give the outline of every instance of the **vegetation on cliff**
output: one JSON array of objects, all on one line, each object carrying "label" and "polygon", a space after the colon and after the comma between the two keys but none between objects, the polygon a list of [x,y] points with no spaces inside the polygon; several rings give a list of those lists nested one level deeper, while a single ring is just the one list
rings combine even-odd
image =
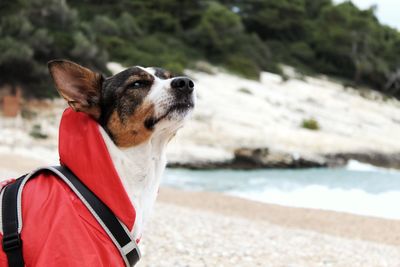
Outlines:
[{"label": "vegetation on cliff", "polygon": [[213,1],[133,0],[108,1],[104,0],[18,0],[14,1],[1,1],[0,7],[0,84],[22,85],[25,95],[45,97],[54,94],[47,75],[46,62],[54,58],[67,58],[106,73],[105,63],[109,61],[116,61],[129,65],[161,66],[179,73],[186,67],[194,67],[197,61],[207,61],[249,78],[257,78],[260,70],[281,73],[279,63],[289,64],[306,73],[323,73],[339,77],[353,85],[366,84],[389,95],[400,97],[400,34],[396,29],[380,24],[374,13],[375,9],[360,10],[350,2],[335,4],[330,0],[266,0],[262,1],[226,0]]}]

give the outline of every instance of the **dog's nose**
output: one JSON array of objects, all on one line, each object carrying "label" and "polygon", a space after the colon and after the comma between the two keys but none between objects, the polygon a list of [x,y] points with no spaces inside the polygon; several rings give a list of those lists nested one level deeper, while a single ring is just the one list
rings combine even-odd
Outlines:
[{"label": "dog's nose", "polygon": [[190,79],[186,77],[178,77],[174,79],[173,79],[171,83],[171,87],[174,89],[178,90],[179,92],[189,94],[193,92],[194,88],[194,82]]}]

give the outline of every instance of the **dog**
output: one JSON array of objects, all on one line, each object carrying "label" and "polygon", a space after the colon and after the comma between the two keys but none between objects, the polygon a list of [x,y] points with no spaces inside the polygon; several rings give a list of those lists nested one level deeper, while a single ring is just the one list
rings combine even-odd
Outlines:
[{"label": "dog", "polygon": [[[61,163],[69,167],[82,181],[90,189],[113,211],[121,222],[126,226],[137,241],[141,239],[145,223],[147,222],[156,199],[162,175],[166,165],[166,147],[170,141],[189,118],[195,106],[196,94],[193,81],[185,76],[174,77],[172,73],[161,68],[130,67],[108,78],[76,63],[66,60],[53,60],[48,63],[49,71],[59,94],[67,101],[69,108],[64,113],[60,127],[59,146]],[[82,229],[88,237],[99,238],[92,228],[101,231],[96,222],[83,209],[69,190],[56,179],[50,179],[44,174],[27,183],[23,195],[23,206],[24,227],[21,234],[24,246],[23,250],[27,266],[119,266],[123,262],[115,263],[115,257],[106,255],[111,248],[110,242],[104,240],[91,249],[92,244],[80,237],[74,235],[78,228]],[[52,221],[52,215],[46,210],[51,210],[55,213],[61,213],[64,208],[84,219],[79,224],[62,213],[59,225],[67,224],[63,234],[57,234],[57,226],[36,227],[30,226],[29,220],[37,224],[39,220]],[[68,254],[70,246],[76,260],[73,265],[68,259],[60,255]],[[51,241],[47,229],[54,231],[59,241]],[[59,249],[64,251],[60,254],[53,248],[46,253],[47,246],[58,246],[64,244]],[[7,262],[0,249],[0,265]],[[56,203],[50,198],[61,198],[61,205]],[[102,254],[96,256],[84,254],[86,249],[92,254]],[[31,246],[30,239],[35,239],[36,244]],[[67,196],[63,199],[64,191],[68,191]],[[81,243],[80,249],[72,249],[74,245],[79,247]],[[32,233],[44,235],[39,238]],[[42,246],[44,251],[37,251]]]}]

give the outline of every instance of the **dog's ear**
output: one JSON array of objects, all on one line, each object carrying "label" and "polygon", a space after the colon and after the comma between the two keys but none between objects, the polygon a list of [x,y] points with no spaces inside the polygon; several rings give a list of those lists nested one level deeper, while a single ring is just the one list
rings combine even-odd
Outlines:
[{"label": "dog's ear", "polygon": [[48,62],[49,71],[54,81],[56,87],[59,93],[68,103],[73,110],[87,113],[96,119],[100,118],[100,107],[101,89],[103,80],[103,76],[84,67],[70,61],[64,60],[53,60]]}]

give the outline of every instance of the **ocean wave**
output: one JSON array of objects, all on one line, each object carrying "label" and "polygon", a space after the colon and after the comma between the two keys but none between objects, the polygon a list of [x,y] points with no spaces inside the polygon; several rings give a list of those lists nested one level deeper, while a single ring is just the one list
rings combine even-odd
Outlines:
[{"label": "ocean wave", "polygon": [[354,171],[377,172],[399,172],[399,170],[388,168],[378,167],[371,164],[365,163],[355,160],[351,159],[351,161],[350,159],[345,167],[347,170]]},{"label": "ocean wave", "polygon": [[372,194],[356,188],[348,190],[346,190],[318,185],[309,185],[294,190],[288,191],[275,188],[268,188],[258,191],[229,191],[227,194],[257,201],[286,206],[307,208],[327,210],[350,213],[367,216],[371,216],[392,219],[400,219],[400,210],[397,205],[400,201],[400,191],[390,191],[377,194]]}]

